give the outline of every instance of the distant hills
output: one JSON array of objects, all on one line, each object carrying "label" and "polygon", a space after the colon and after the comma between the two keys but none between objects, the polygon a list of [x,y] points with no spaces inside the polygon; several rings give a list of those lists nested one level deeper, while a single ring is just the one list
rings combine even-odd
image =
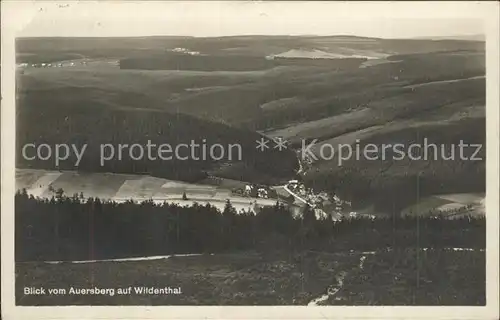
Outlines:
[{"label": "distant hills", "polygon": [[18,62],[50,62],[68,58],[69,55],[91,58],[113,57],[118,59],[145,56],[161,53],[179,47],[211,55],[238,55],[263,57],[278,54],[292,50],[320,50],[327,53],[344,55],[346,50],[353,54],[357,51],[370,51],[388,54],[422,53],[447,50],[482,50],[482,45],[473,41],[453,40],[448,39],[439,41],[424,39],[384,39],[348,36],[236,36],[232,37],[199,38],[191,37],[162,37],[112,38],[66,38],[62,37],[50,38],[19,38],[17,42]]},{"label": "distant hills", "polygon": [[473,41],[479,41],[483,42],[486,41],[486,36],[483,34],[476,34],[472,35],[462,35],[442,36],[434,36],[424,37],[414,38],[416,39],[420,39],[439,40],[452,40]]}]

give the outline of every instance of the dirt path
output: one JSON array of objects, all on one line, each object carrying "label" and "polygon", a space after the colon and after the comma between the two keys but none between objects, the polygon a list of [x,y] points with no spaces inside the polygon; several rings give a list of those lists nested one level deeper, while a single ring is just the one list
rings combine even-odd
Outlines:
[{"label": "dirt path", "polygon": [[[343,287],[345,278],[348,273],[347,271],[342,271],[335,277],[336,283],[332,285],[327,288],[326,293],[312,300],[308,304],[308,306],[321,306],[323,302],[327,301],[335,296]],[[358,266],[359,270],[363,270],[367,255],[373,255],[377,252],[360,252],[350,251],[349,254],[361,254]],[[445,250],[460,251],[476,251],[484,252],[486,249],[462,248],[445,248]],[[430,248],[421,248],[422,251],[426,251]],[[334,254],[341,254],[339,253],[331,253]]]},{"label": "dirt path", "polygon": [[159,260],[168,259],[172,257],[181,257],[200,256],[204,254],[173,254],[175,255],[153,256],[143,257],[121,258],[114,259],[92,260],[87,260],[65,261],[45,261],[45,263],[50,264],[70,263],[75,264],[93,263],[100,262],[123,262],[136,261]]},{"label": "dirt path", "polygon": [[342,288],[344,284],[344,280],[346,275],[346,272],[342,271],[336,277],[336,284],[333,285],[329,287],[328,286],[327,293],[315,299],[308,303],[308,306],[319,306],[322,302],[326,301],[331,297],[335,296]]},{"label": "dirt path", "polygon": [[403,88],[416,88],[430,85],[437,84],[453,83],[458,82],[469,80],[482,79],[486,78],[484,77],[486,76],[476,76],[472,77],[459,79],[445,80],[435,81],[417,84],[412,85],[408,85]]},{"label": "dirt path", "polygon": [[312,207],[313,205],[307,202],[308,201],[298,195],[292,191],[291,191],[286,185],[282,187],[290,194],[296,198],[300,201],[307,205],[311,206]]}]

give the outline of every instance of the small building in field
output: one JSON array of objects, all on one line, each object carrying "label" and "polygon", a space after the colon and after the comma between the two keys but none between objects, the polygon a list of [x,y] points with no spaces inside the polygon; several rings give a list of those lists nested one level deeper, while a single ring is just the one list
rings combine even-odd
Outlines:
[{"label": "small building in field", "polygon": [[245,194],[250,194],[252,191],[253,190],[253,186],[251,185],[245,185]]},{"label": "small building in field", "polygon": [[258,191],[258,197],[261,198],[268,198],[268,191],[264,188],[259,188]]}]

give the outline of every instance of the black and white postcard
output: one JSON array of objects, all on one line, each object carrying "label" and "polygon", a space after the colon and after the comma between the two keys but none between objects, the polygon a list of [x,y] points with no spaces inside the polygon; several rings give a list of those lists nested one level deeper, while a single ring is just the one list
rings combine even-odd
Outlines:
[{"label": "black and white postcard", "polygon": [[2,316],[6,319],[322,319],[498,319],[499,37],[498,2],[419,2],[145,1],[2,1],[2,107],[1,112]]}]

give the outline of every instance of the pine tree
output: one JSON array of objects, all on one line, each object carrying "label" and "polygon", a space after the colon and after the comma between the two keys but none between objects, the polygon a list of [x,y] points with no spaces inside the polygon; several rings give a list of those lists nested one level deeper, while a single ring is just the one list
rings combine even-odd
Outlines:
[{"label": "pine tree", "polygon": [[226,202],[223,212],[223,215],[226,216],[233,216],[237,214],[237,212],[235,208],[232,205],[229,199],[227,199]]},{"label": "pine tree", "polygon": [[59,190],[58,188],[56,192],[55,190],[56,198],[60,203],[63,200],[64,196],[64,190],[61,188],[59,188]]},{"label": "pine tree", "polygon": [[305,224],[309,224],[315,222],[316,220],[316,216],[314,210],[308,205],[306,205],[303,210],[302,214]]}]

